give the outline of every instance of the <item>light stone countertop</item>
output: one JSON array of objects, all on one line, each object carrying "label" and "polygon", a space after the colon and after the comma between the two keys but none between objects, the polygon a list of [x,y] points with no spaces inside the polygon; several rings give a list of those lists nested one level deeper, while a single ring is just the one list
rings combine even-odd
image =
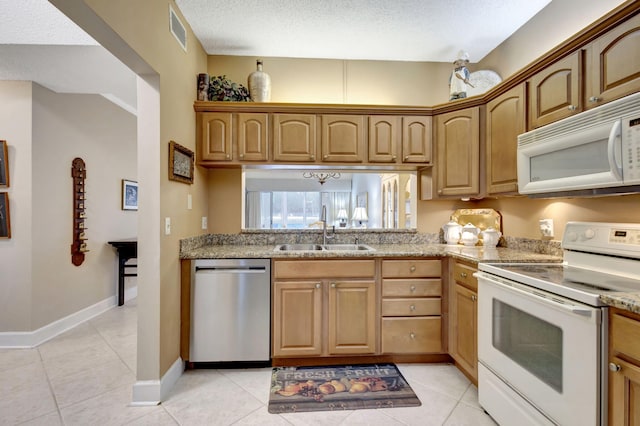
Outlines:
[{"label": "light stone countertop", "polygon": [[[216,259],[249,258],[293,259],[297,258],[318,259],[364,258],[449,257],[475,263],[483,262],[506,263],[526,262],[536,263],[561,262],[563,257],[547,254],[542,254],[530,251],[505,248],[468,247],[460,245],[451,245],[432,243],[401,244],[369,244],[375,251],[275,251],[275,245],[215,244],[181,251],[180,259]],[[600,295],[601,300],[608,305],[640,314],[640,292],[636,293],[623,293],[616,295]]]}]

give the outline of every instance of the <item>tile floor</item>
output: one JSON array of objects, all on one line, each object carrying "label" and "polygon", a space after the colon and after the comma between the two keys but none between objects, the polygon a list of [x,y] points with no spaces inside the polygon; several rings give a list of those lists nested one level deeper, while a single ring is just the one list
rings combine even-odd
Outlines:
[{"label": "tile floor", "polygon": [[401,364],[400,369],[422,402],[422,407],[287,414],[283,415],[268,414],[267,407],[271,369],[203,370],[186,371],[179,380],[169,396],[161,405],[149,407],[130,407],[132,387],[135,381],[137,317],[136,304],[135,299],[120,307],[116,307],[33,349],[0,349],[0,425],[155,425],[386,425],[468,425],[479,426],[496,424],[481,409],[477,402],[477,389],[451,365]]}]

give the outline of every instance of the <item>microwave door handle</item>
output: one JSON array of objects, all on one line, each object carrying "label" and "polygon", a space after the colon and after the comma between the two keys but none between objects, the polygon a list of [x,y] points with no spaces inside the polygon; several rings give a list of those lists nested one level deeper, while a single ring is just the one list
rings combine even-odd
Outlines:
[{"label": "microwave door handle", "polygon": [[622,175],[621,152],[621,120],[614,121],[614,123],[609,135],[607,149],[608,159],[612,173],[615,175],[616,179],[621,181],[623,179]]}]

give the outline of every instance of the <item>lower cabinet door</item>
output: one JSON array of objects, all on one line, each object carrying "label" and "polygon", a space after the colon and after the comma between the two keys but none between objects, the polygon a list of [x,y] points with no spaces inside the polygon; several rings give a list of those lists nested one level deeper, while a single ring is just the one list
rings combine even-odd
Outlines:
[{"label": "lower cabinet door", "polygon": [[441,324],[441,316],[434,316],[432,317],[414,317],[406,318],[402,317],[394,318],[383,318],[382,323],[382,353],[387,354],[438,353],[442,351]]},{"label": "lower cabinet door", "polygon": [[375,281],[355,281],[346,280],[342,281],[329,281],[328,350],[330,355],[345,354],[372,354],[376,352],[376,300]]}]

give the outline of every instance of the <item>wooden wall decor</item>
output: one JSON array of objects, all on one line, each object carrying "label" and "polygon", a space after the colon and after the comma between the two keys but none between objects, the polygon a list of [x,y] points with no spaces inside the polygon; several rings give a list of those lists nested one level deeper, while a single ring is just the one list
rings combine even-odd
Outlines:
[{"label": "wooden wall decor", "polygon": [[85,253],[88,252],[86,240],[86,233],[85,221],[86,217],[85,210],[86,196],[85,187],[86,171],[85,162],[80,158],[76,158],[72,161],[71,174],[73,181],[73,241],[71,247],[72,263],[76,266],[80,266],[83,262],[85,257]]}]

